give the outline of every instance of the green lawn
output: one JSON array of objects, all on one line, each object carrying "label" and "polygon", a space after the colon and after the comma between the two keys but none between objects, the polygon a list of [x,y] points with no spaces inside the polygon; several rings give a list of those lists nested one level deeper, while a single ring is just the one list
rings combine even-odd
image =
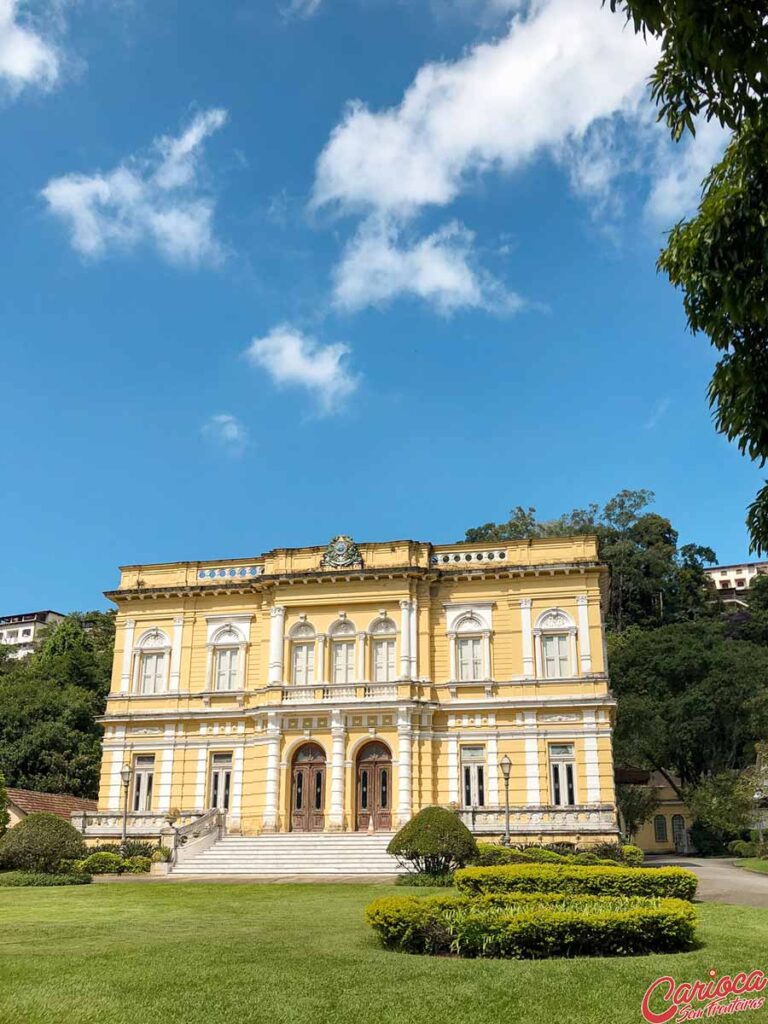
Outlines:
[{"label": "green lawn", "polygon": [[757,858],[748,858],[735,861],[736,866],[751,871],[768,874],[768,860]]},{"label": "green lawn", "polygon": [[[710,966],[722,973],[767,966],[768,910],[713,904],[700,904],[702,948],[692,953],[625,959],[523,962],[434,959],[384,952],[362,920],[363,908],[375,895],[412,891],[374,884],[294,885],[120,883],[65,889],[0,890],[0,1023],[5,1024],[267,1024],[516,1024],[576,1024],[640,1022],[639,1003],[649,982],[668,972],[679,980],[705,977]],[[768,1008],[744,1015],[745,1023],[768,1021]]]}]

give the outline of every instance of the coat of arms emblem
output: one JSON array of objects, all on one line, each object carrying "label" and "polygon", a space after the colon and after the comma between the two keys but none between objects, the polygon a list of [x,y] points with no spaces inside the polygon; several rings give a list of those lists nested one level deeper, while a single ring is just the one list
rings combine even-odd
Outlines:
[{"label": "coat of arms emblem", "polygon": [[333,538],[328,545],[321,559],[321,568],[342,568],[357,567],[362,568],[362,558],[359,548],[349,536],[340,535]]}]

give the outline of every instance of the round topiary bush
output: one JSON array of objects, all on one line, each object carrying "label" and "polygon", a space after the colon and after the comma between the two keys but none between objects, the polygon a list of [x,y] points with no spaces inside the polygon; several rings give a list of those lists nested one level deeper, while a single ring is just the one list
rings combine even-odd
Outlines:
[{"label": "round topiary bush", "polygon": [[423,808],[402,828],[389,843],[388,852],[407,864],[414,872],[436,875],[444,875],[473,861],[477,856],[477,847],[474,837],[453,811],[437,806]]},{"label": "round topiary bush", "polygon": [[119,854],[106,851],[92,853],[80,862],[79,869],[90,874],[114,874],[121,873],[124,869],[125,862]]},{"label": "round topiary bush", "polygon": [[70,823],[51,813],[32,813],[24,818],[0,839],[0,867],[32,872],[53,873],[57,871],[62,860],[78,860],[83,858],[86,852],[82,836]]}]

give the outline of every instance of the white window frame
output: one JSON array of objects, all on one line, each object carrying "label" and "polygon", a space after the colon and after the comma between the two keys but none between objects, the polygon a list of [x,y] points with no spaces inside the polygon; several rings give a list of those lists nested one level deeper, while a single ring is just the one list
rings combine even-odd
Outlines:
[{"label": "white window frame", "polygon": [[[572,741],[565,743],[550,743],[548,750],[549,780],[550,800],[552,806],[559,807],[572,807],[577,805],[578,799],[575,750],[575,745]],[[557,748],[568,748],[561,751]]]},{"label": "white window frame", "polygon": [[[537,664],[537,677],[543,679],[566,679],[575,677],[577,673],[577,652],[576,641],[578,630],[576,624],[571,616],[560,608],[549,608],[538,617],[533,633],[534,638]],[[567,647],[567,670],[565,675],[548,675],[545,654],[545,638],[565,635]]]},{"label": "white window frame", "polygon": [[[476,682],[487,678],[484,662],[482,635],[478,634],[458,635],[455,640],[456,650],[456,657],[457,679],[462,682]],[[467,657],[462,654],[466,649]]]},{"label": "white window frame", "polygon": [[[133,652],[133,667],[131,692],[137,696],[149,696],[168,693],[169,689],[171,654],[172,649],[170,640],[164,631],[155,626],[144,631],[139,638]],[[144,691],[144,676],[145,656],[159,656],[163,657],[160,684],[150,691]]]},{"label": "white window frame", "polygon": [[[294,685],[309,686],[315,683],[315,666],[316,644],[314,639],[300,640],[291,641],[291,681]],[[304,658],[303,666],[298,665],[299,657],[302,653]]]},{"label": "white window frame", "polygon": [[[381,683],[391,682],[398,679],[396,654],[396,635],[379,635],[373,636],[372,649],[372,678],[374,682]],[[379,658],[379,652],[383,652],[383,658]]]},{"label": "white window frame", "polygon": [[[356,642],[354,638],[348,639],[336,639],[331,642],[331,680],[334,684],[345,685],[352,684],[355,680]],[[344,664],[340,665],[339,660],[343,649],[344,655]]]},{"label": "white window frame", "polygon": [[133,774],[133,792],[131,806],[134,813],[148,813],[152,811],[152,805],[154,794],[154,780],[156,759],[154,754],[134,755]]},{"label": "white window frame", "polygon": [[[241,689],[241,674],[240,669],[241,651],[239,646],[221,646],[214,649],[214,669],[213,688],[218,692],[229,692]],[[228,667],[221,667],[224,660],[229,662]]]},{"label": "white window frame", "polygon": [[[233,693],[245,691],[246,661],[248,645],[248,632],[244,631],[242,619],[234,620],[218,616],[208,618],[209,631],[206,691],[220,693]],[[220,654],[236,652],[236,664],[234,672],[229,673],[229,681],[232,685],[220,686]],[[248,626],[250,620],[246,620]]]},{"label": "white window frame", "polygon": [[[141,652],[139,659],[138,693],[143,696],[160,694],[166,692],[167,688],[168,664],[168,653],[160,650],[156,651],[148,650]],[[151,674],[152,684],[149,688],[145,685],[148,678],[148,669],[150,665],[154,665],[154,669]]]},{"label": "white window frame", "polygon": [[460,747],[460,792],[463,809],[480,809],[486,807],[488,803],[488,773],[486,761],[486,749],[484,745],[467,744]]},{"label": "white window frame", "polygon": [[[227,811],[231,809],[233,784],[233,753],[229,751],[215,751],[210,754],[209,775],[209,809],[216,807],[221,810]],[[223,788],[223,799],[217,802]]]}]

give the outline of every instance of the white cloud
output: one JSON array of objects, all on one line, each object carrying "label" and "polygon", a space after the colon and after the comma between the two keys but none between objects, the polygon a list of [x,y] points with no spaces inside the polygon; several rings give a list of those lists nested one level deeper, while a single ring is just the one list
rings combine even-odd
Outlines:
[{"label": "white cloud", "polygon": [[657,402],[648,418],[644,424],[644,429],[648,431],[654,429],[669,409],[671,403],[669,398],[665,397]]},{"label": "white cloud", "polygon": [[55,47],[35,30],[33,26],[20,20],[18,0],[0,0],[0,79],[14,96],[25,87],[34,85],[44,88],[51,88],[58,80],[60,73],[60,57]]},{"label": "white cloud", "polygon": [[392,219],[374,217],[365,221],[349,243],[335,272],[334,302],[338,307],[351,311],[372,304],[383,304],[401,295],[412,295],[427,301],[446,315],[462,308],[481,308],[493,311],[514,311],[523,304],[519,297],[506,293],[503,287],[487,273],[474,267],[472,257],[473,234],[456,222],[411,243],[400,244],[400,229]]},{"label": "white cloud", "polygon": [[695,137],[686,137],[684,141],[674,145],[663,140],[658,147],[654,168],[655,180],[646,204],[646,212],[651,220],[668,228],[681,217],[694,211],[700,199],[702,182],[715,162],[719,160],[731,134],[714,120],[708,122],[702,118],[697,124]]},{"label": "white cloud", "polygon": [[376,114],[359,101],[350,105],[318,160],[313,200],[316,206],[332,204],[346,210],[375,209],[410,216],[427,204],[446,205],[454,200],[475,175],[493,169],[514,170],[542,152],[556,153],[565,142],[580,140],[595,122],[633,111],[647,100],[646,81],[659,51],[654,42],[646,44],[624,21],[593,0],[538,0],[527,15],[512,18],[507,34],[495,42],[479,44],[454,62],[427,64],[419,70],[398,106]]},{"label": "white cloud", "polygon": [[287,324],[280,324],[262,338],[254,338],[246,351],[246,356],[252,364],[265,370],[277,386],[302,388],[310,393],[316,401],[320,412],[326,415],[338,411],[344,400],[356,390],[360,380],[346,368],[345,357],[351,352],[348,346],[340,342],[322,345],[314,338]]},{"label": "white cloud", "polygon": [[284,13],[287,17],[310,18],[317,12],[321,5],[322,0],[291,0],[284,8]]},{"label": "white cloud", "polygon": [[206,138],[225,123],[227,115],[222,109],[211,109],[197,115],[179,137],[162,136],[154,141],[150,156],[128,159],[110,172],[90,175],[70,174],[50,180],[41,193],[51,211],[69,226],[72,246],[85,257],[98,258],[113,250],[127,250],[149,242],[170,262],[190,265],[217,261],[222,253],[212,227],[214,201],[202,191],[200,167],[202,146]]},{"label": "white cloud", "polygon": [[247,444],[247,432],[242,424],[233,415],[226,413],[212,415],[203,426],[202,433],[224,448],[230,455],[241,455]]}]

